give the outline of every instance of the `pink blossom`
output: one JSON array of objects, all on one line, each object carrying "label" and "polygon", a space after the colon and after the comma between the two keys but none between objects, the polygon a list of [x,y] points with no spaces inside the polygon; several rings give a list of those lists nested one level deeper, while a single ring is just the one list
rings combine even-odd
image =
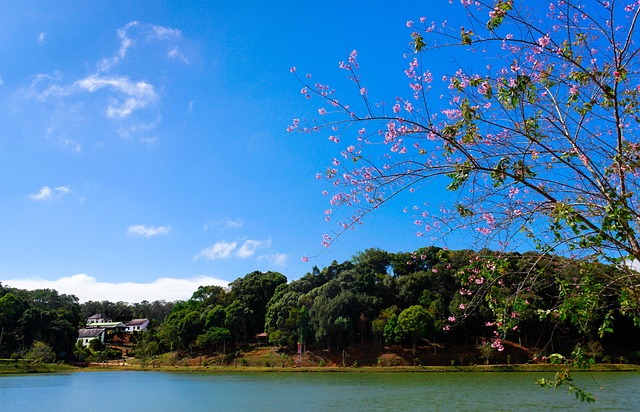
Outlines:
[{"label": "pink blossom", "polygon": [[456,318],[453,316],[449,316],[448,319],[449,322],[454,323],[456,322]]},{"label": "pink blossom", "polygon": [[320,108],[319,110],[318,108],[318,111],[320,115],[324,115],[326,114],[326,110],[324,108]]},{"label": "pink blossom", "polygon": [[357,52],[355,49],[350,53],[349,60],[350,63],[354,63],[356,62]]},{"label": "pink blossom", "polygon": [[502,345],[501,340],[500,338],[495,338],[492,343],[491,346],[499,351],[503,351],[504,350],[504,346]]},{"label": "pink blossom", "polygon": [[308,262],[309,260],[310,259],[306,256],[302,256],[301,259],[303,262]]},{"label": "pink blossom", "polygon": [[460,305],[459,303],[459,309],[461,310],[465,310],[466,308],[465,304],[461,303]]},{"label": "pink blossom", "polygon": [[550,38],[548,34],[544,36],[539,38],[537,41],[537,42],[539,46],[544,48],[545,47],[550,43]]},{"label": "pink blossom", "polygon": [[407,101],[404,105],[405,110],[410,113],[413,111],[413,107],[411,103]]},{"label": "pink blossom", "polygon": [[290,68],[290,72],[293,73],[297,72],[296,71],[296,67],[294,66]]},{"label": "pink blossom", "polygon": [[569,90],[569,93],[572,95],[574,95],[578,93],[578,87],[576,85],[572,85]]}]

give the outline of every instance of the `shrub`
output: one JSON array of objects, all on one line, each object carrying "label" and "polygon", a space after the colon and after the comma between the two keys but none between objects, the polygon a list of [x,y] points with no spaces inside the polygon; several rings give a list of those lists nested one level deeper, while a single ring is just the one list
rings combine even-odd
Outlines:
[{"label": "shrub", "polygon": [[55,355],[52,349],[49,345],[44,342],[40,341],[34,341],[33,345],[25,355],[25,359],[35,363],[49,363],[55,361]]}]

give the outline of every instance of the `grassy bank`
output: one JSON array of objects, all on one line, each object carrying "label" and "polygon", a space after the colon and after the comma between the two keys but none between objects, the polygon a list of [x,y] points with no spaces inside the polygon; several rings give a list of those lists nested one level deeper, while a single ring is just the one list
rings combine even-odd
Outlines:
[{"label": "grassy bank", "polygon": [[[284,366],[263,367],[257,366],[189,366],[181,365],[177,366],[142,364],[134,361],[130,363],[119,362],[101,363],[92,363],[85,366],[78,366],[63,364],[35,364],[23,361],[7,360],[0,360],[0,374],[49,373],[88,371],[150,371],[173,372],[214,373],[276,373],[280,372],[301,373],[327,372],[332,373],[371,373],[432,372],[554,372],[560,369],[556,366],[547,364],[509,364],[458,366],[372,366],[358,367],[316,366],[298,367]],[[590,372],[640,372],[640,365],[620,364],[598,364],[591,367]]]},{"label": "grassy bank", "polygon": [[64,372],[77,370],[78,368],[70,365],[57,363],[34,363],[21,360],[4,359],[0,359],[0,374],[36,373],[43,373]]},{"label": "grassy bank", "polygon": [[[316,366],[297,367],[285,366],[262,367],[258,366],[233,366],[229,365],[221,366],[210,365],[206,366],[193,366],[177,365],[173,366],[132,363],[114,362],[110,363],[95,363],[80,369],[88,371],[110,370],[115,371],[151,371],[174,372],[196,372],[227,373],[259,372],[268,373],[288,372],[295,373],[332,372],[339,373],[343,372],[354,373],[380,372],[387,373],[412,372],[537,372],[555,372],[560,369],[558,365],[542,364],[505,364],[462,366],[372,366],[358,367]],[[640,372],[640,365],[620,364],[598,364],[591,367],[590,372]]]}]

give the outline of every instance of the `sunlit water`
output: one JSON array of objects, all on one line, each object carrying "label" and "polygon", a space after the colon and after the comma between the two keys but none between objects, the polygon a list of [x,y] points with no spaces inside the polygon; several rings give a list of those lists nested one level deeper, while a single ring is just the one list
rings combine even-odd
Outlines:
[{"label": "sunlit water", "polygon": [[534,383],[537,378],[553,376],[542,373],[303,373],[185,373],[147,372],[105,372],[0,376],[0,411],[261,411],[534,411],[563,410],[622,411],[640,411],[640,373],[611,373],[579,374],[577,380],[597,398],[596,404],[579,403],[565,388],[558,390],[538,388]]}]

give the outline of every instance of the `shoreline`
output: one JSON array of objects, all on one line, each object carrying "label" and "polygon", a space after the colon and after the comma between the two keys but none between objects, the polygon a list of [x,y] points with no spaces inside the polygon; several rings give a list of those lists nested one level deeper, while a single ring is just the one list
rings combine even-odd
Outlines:
[{"label": "shoreline", "polygon": [[[146,366],[117,363],[96,363],[85,366],[66,364],[33,364],[16,361],[0,363],[0,375],[22,374],[29,373],[63,373],[72,372],[127,371],[199,373],[408,373],[431,373],[454,372],[464,373],[477,372],[556,372],[562,369],[562,365],[540,364],[505,364],[458,366],[373,366],[351,367],[327,366],[286,367],[238,366]],[[640,365],[628,364],[596,364],[585,370],[574,369],[573,373],[588,372],[640,372]]]},{"label": "shoreline", "polygon": [[[119,365],[106,365],[94,364],[81,369],[90,371],[99,370],[182,372],[239,373],[251,372],[262,373],[276,373],[280,372],[293,373],[395,373],[411,372],[415,373],[466,372],[556,372],[561,369],[561,365],[541,364],[506,364],[459,366],[373,366],[351,367],[328,366],[284,367],[275,366],[271,367],[250,366],[174,366],[142,367],[138,365],[123,366]],[[593,366],[584,372],[640,372],[640,365],[620,364],[602,364]],[[583,372],[577,368],[574,372]]]}]

